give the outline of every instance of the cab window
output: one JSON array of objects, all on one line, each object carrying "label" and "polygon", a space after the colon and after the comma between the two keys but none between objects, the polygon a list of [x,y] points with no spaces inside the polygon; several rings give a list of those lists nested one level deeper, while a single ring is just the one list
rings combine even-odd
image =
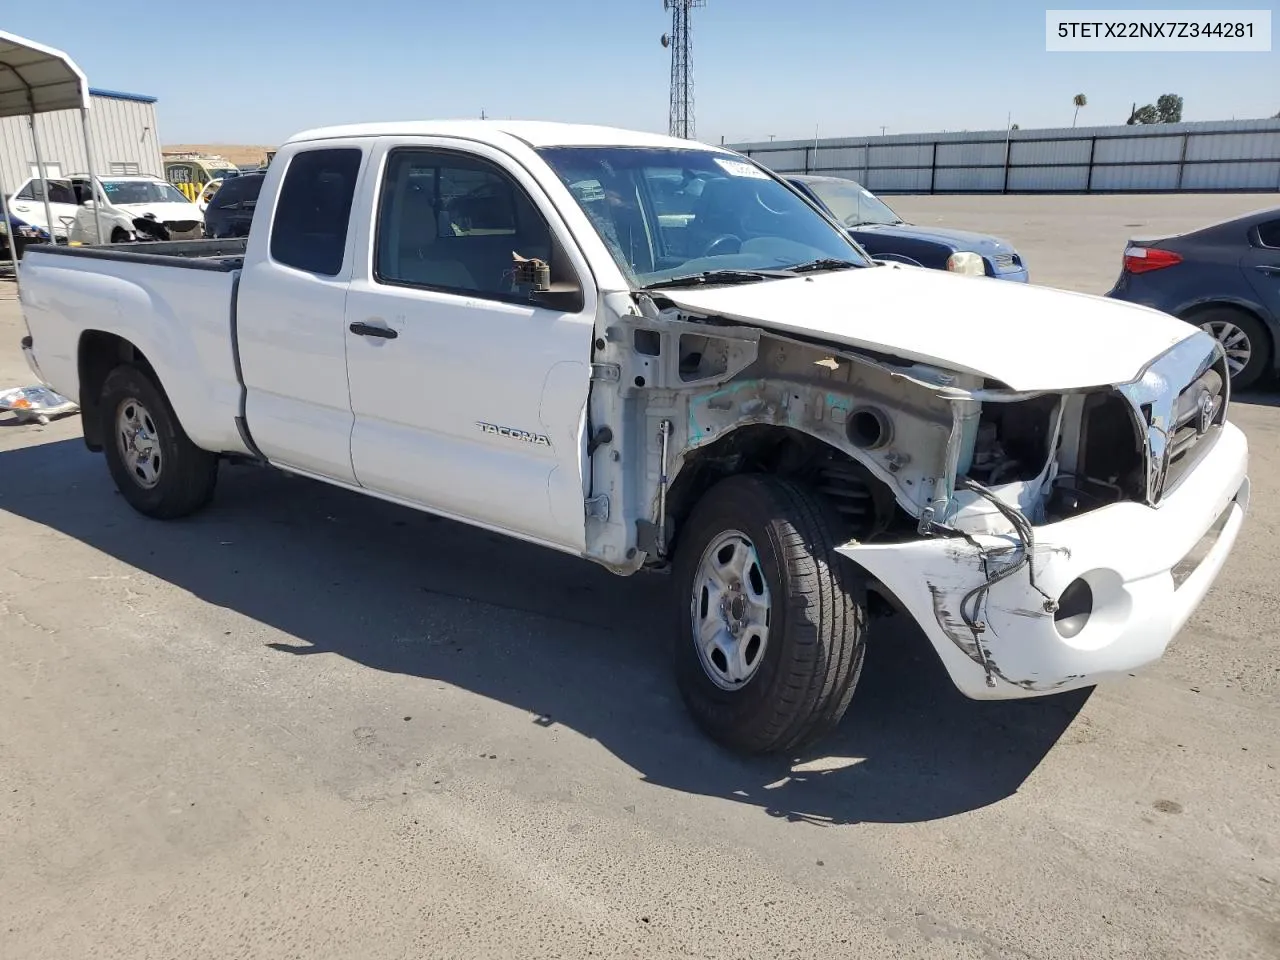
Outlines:
[{"label": "cab window", "polygon": [[551,263],[553,282],[562,258],[555,253],[550,227],[527,194],[502,169],[480,158],[452,152],[409,148],[390,153],[380,193],[374,264],[378,282],[415,286],[518,302],[528,302],[531,290],[516,274],[513,255]]}]

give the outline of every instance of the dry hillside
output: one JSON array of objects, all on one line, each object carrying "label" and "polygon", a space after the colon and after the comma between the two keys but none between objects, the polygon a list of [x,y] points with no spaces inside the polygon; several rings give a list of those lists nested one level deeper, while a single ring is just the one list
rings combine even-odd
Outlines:
[{"label": "dry hillside", "polygon": [[276,146],[224,144],[177,144],[175,145],[165,145],[162,149],[163,153],[180,152],[189,152],[205,154],[220,155],[238,166],[255,166],[265,161],[266,151],[275,149]]}]

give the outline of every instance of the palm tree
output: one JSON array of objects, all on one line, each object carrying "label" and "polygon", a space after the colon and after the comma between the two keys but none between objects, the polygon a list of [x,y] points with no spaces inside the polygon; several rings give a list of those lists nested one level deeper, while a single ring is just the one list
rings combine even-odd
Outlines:
[{"label": "palm tree", "polygon": [[1081,108],[1087,106],[1087,99],[1086,95],[1082,93],[1079,93],[1074,96],[1073,101],[1075,109],[1072,126],[1076,127],[1076,119]]}]

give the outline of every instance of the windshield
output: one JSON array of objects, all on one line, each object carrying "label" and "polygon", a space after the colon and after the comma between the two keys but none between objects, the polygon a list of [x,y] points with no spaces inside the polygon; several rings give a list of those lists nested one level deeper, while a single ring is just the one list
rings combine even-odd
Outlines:
[{"label": "windshield", "polygon": [[714,271],[777,271],[816,261],[839,261],[844,265],[870,265],[860,250],[798,195],[753,164],[721,152],[699,148],[556,147],[537,151],[567,186],[628,278],[638,287]]},{"label": "windshield", "polygon": [[887,205],[855,181],[838,179],[815,179],[802,182],[821,200],[839,221],[850,227],[869,224],[896,224],[904,222]]},{"label": "windshield", "polygon": [[101,181],[101,186],[111,204],[118,205],[127,205],[165,202],[190,203],[187,197],[176,188],[165,181],[133,180],[108,180]]}]

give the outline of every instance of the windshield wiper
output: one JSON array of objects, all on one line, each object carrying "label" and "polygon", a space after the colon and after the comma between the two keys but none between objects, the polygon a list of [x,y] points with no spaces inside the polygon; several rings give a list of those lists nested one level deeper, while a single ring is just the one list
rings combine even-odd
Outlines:
[{"label": "windshield wiper", "polygon": [[735,284],[750,283],[770,279],[780,279],[790,276],[791,270],[782,271],[760,270],[722,269],[660,280],[644,285],[641,289],[650,290],[675,287],[717,284]]},{"label": "windshield wiper", "polygon": [[853,261],[832,258],[822,258],[803,263],[787,268],[787,273],[804,273],[825,270],[836,270],[853,268],[863,266]]}]

